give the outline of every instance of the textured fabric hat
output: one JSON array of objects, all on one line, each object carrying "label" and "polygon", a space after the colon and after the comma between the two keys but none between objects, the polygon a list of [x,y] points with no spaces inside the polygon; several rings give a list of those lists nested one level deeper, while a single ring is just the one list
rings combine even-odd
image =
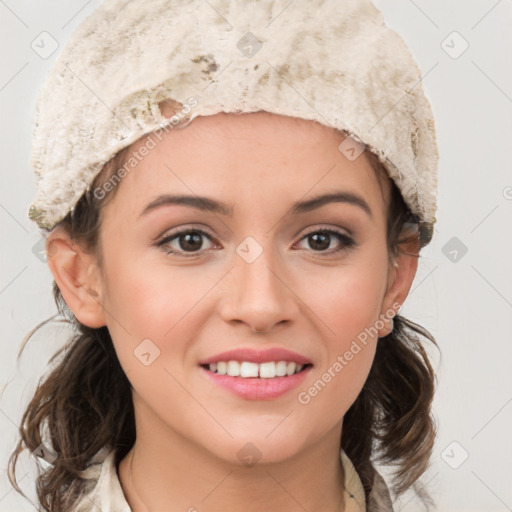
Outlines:
[{"label": "textured fabric hat", "polygon": [[[38,100],[31,163],[39,179],[36,197],[29,210],[29,217],[43,229],[51,229],[70,212],[109,159],[142,136],[176,123],[176,116],[166,117],[160,106],[165,99],[172,100],[183,106],[182,118],[188,119],[220,113],[264,111],[316,121],[350,134],[357,148],[367,148],[377,155],[400,190],[407,204],[420,221],[432,226],[435,221],[438,155],[433,114],[422,87],[420,70],[401,37],[386,26],[381,12],[368,0],[305,0],[293,2],[274,0],[218,0],[215,4],[199,0],[107,0],[81,24],[56,60],[43,86]],[[355,155],[353,146],[345,156]]]}]

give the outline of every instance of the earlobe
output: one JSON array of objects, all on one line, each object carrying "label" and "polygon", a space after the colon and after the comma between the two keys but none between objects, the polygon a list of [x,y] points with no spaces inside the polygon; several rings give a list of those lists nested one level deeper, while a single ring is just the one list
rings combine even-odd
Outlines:
[{"label": "earlobe", "polygon": [[385,325],[379,332],[378,336],[381,337],[387,336],[393,329],[393,323],[392,319],[398,312],[408,295],[416,274],[417,270],[419,255],[419,241],[415,238],[410,241],[403,243],[400,248],[400,252],[396,259],[396,264],[391,266],[389,284],[383,301],[381,315]]},{"label": "earlobe", "polygon": [[57,227],[47,236],[46,247],[48,265],[65,301],[77,319],[83,324],[89,327],[96,328],[106,325],[104,309],[102,303],[101,282],[96,260],[93,255],[83,251],[77,243],[72,240],[63,228]]}]

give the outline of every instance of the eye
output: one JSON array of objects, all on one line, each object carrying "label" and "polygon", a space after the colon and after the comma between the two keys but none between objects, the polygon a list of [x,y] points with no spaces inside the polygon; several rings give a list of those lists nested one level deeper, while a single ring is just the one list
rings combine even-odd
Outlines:
[{"label": "eye", "polygon": [[[185,228],[174,231],[155,243],[155,246],[163,248],[167,254],[175,254],[186,257],[189,255],[193,256],[202,251],[206,250],[203,246],[203,242],[205,237],[209,242],[213,242],[213,238],[207,233],[200,229],[195,229]],[[326,228],[327,229],[317,229],[306,234],[300,241],[308,240],[310,248],[315,252],[330,254],[337,253],[341,251],[349,252],[352,248],[356,246],[356,242],[348,235],[340,231]],[[328,250],[334,240],[338,240],[338,247]]]},{"label": "eye", "polygon": [[[328,254],[337,253],[341,251],[349,252],[356,244],[352,238],[346,234],[340,231],[332,229],[318,229],[307,234],[300,241],[308,240],[310,247],[316,252],[324,252]],[[337,239],[340,242],[337,248],[326,251],[333,240]]]},{"label": "eye", "polygon": [[[201,250],[204,250],[203,245],[203,238],[205,238],[212,242],[212,237],[207,233],[199,229],[181,229],[169,234],[155,244],[158,247],[162,247],[169,254],[192,253],[196,253]],[[171,242],[172,242],[177,242],[170,248]]]}]

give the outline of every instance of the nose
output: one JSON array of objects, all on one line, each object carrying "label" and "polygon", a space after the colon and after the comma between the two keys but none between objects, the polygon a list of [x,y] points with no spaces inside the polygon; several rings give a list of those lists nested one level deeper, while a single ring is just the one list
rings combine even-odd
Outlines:
[{"label": "nose", "polygon": [[298,298],[293,291],[293,285],[290,281],[289,272],[285,272],[282,267],[272,255],[271,249],[265,249],[255,261],[249,263],[236,255],[235,260],[235,268],[231,271],[228,284],[224,291],[225,295],[222,300],[221,311],[221,316],[225,322],[232,324],[244,324],[255,334],[273,333],[276,329],[292,322],[297,316],[299,312]]}]

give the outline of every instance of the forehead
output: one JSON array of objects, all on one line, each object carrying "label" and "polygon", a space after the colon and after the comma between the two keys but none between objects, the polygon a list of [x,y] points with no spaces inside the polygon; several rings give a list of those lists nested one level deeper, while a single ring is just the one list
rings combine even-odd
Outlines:
[{"label": "forehead", "polygon": [[345,140],[345,135],[336,130],[312,121],[263,112],[238,114],[220,114],[199,117],[183,128],[174,128],[160,134],[149,134],[132,145],[125,154],[123,164],[133,163],[119,184],[112,202],[107,207],[125,216],[129,209],[132,215],[138,215],[149,201],[165,192],[214,197],[224,202],[235,205],[235,216],[238,203],[251,204],[254,209],[273,207],[277,203],[295,202],[299,199],[333,190],[358,191],[377,213],[385,213],[386,203],[382,188],[382,182],[364,153],[352,160],[339,147]]}]

